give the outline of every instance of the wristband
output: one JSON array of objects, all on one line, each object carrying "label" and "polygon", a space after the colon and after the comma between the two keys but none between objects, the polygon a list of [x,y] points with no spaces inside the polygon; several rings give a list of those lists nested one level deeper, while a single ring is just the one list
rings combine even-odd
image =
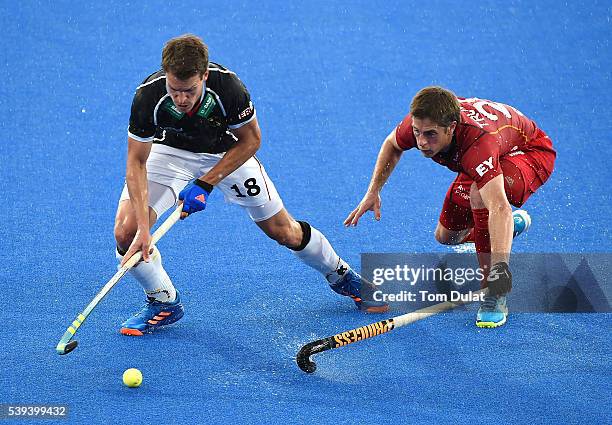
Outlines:
[{"label": "wristband", "polygon": [[199,179],[195,179],[193,182],[193,183],[206,191],[210,194],[214,188],[214,186],[206,182]]}]

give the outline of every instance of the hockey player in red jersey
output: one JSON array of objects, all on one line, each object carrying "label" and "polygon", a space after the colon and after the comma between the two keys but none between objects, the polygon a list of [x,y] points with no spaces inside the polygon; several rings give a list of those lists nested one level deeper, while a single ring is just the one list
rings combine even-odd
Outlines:
[{"label": "hockey player in red jersey", "polygon": [[508,263],[513,238],[529,228],[530,217],[523,209],[512,212],[511,205],[520,208],[536,190],[547,181],[553,170],[556,155],[550,139],[534,122],[512,106],[479,98],[458,98],[452,92],[440,87],[426,87],[418,92],[412,101],[410,112],[385,140],[379,154],[368,190],[359,204],[349,215],[343,224],[355,226],[366,211],[373,211],[376,219],[380,220],[381,190],[404,151],[416,148],[426,157],[458,173],[447,193],[435,233],[436,238],[440,243],[454,245],[474,240],[480,265],[485,271],[486,278],[482,284],[489,287],[489,293],[481,304],[476,321],[478,327],[498,327],[506,322],[508,313],[506,296],[512,287],[512,278]]}]

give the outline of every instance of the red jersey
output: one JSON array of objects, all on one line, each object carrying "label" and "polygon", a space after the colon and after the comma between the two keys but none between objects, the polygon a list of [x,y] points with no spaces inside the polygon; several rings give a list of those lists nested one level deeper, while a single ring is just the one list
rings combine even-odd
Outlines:
[{"label": "red jersey", "polygon": [[[461,122],[457,124],[450,147],[446,152],[441,152],[431,158],[453,171],[467,173],[476,183],[479,189],[489,181],[502,173],[499,158],[527,153],[537,156],[539,152],[555,152],[550,139],[535,123],[512,106],[477,98],[458,98],[461,106]],[[412,128],[412,117],[409,113],[396,128],[396,139],[399,147],[405,150],[418,146]],[[545,182],[552,170],[538,170]]]}]

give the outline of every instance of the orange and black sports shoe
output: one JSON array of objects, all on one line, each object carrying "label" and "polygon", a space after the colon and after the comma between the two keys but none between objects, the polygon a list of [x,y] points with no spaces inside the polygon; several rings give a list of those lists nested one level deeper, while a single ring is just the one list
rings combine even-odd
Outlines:
[{"label": "orange and black sports shoe", "polygon": [[373,296],[377,289],[373,284],[364,279],[350,268],[339,281],[330,285],[331,289],[340,295],[347,296],[353,299],[358,309],[370,313],[383,313],[389,310],[388,303],[380,301],[375,301]]}]

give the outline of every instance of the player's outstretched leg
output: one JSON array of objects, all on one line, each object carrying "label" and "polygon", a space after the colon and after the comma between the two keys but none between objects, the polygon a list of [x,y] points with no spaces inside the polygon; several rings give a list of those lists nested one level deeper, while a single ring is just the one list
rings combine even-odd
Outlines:
[{"label": "player's outstretched leg", "polygon": [[302,231],[302,243],[296,248],[290,248],[297,257],[308,265],[324,274],[332,290],[337,293],[351,298],[359,310],[370,313],[380,313],[388,311],[389,307],[387,303],[373,300],[373,294],[376,290],[375,286],[364,279],[349,266],[344,260],[339,257],[325,236],[319,231],[308,223],[303,221],[299,221]]},{"label": "player's outstretched leg", "polygon": [[387,303],[374,301],[372,297],[375,286],[363,279],[343,260],[339,257],[323,234],[307,222],[294,220],[284,208],[275,215],[268,219],[255,222],[259,227],[271,238],[290,249],[301,261],[323,274],[328,282],[331,289],[340,294],[352,298],[359,310],[372,313],[385,312],[389,307]]}]

